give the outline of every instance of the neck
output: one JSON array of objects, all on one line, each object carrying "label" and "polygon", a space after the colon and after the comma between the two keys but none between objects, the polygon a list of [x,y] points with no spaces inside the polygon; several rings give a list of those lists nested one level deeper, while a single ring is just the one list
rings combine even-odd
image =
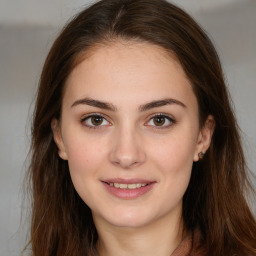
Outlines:
[{"label": "neck", "polygon": [[99,241],[98,239],[97,249],[100,256],[116,256],[120,255],[125,256],[132,255],[149,256],[153,256],[157,255],[162,256],[170,256],[183,239],[184,235],[183,222],[181,216],[174,220],[170,221],[169,216],[165,216],[155,222],[145,226],[133,228],[127,227],[116,227],[106,222],[105,223],[101,221],[99,226],[96,220],[95,224],[98,232]]}]

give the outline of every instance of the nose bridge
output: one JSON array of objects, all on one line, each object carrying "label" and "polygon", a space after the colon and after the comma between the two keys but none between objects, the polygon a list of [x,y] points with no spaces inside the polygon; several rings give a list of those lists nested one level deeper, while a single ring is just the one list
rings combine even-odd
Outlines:
[{"label": "nose bridge", "polygon": [[119,166],[123,168],[128,168],[139,165],[145,161],[145,153],[143,149],[143,147],[140,143],[140,135],[135,126],[131,125],[130,123],[126,122],[126,124],[121,125],[115,129],[113,136],[112,146],[110,154],[110,161],[114,164]]}]

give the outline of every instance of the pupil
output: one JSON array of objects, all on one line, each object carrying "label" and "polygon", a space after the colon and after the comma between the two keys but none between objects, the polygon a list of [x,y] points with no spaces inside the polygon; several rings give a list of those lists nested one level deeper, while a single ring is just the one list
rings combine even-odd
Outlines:
[{"label": "pupil", "polygon": [[103,122],[103,118],[99,116],[94,117],[92,119],[92,123],[95,125],[99,125]]},{"label": "pupil", "polygon": [[155,125],[159,126],[164,124],[165,122],[165,118],[163,117],[157,117],[153,119],[155,120],[154,121]]}]

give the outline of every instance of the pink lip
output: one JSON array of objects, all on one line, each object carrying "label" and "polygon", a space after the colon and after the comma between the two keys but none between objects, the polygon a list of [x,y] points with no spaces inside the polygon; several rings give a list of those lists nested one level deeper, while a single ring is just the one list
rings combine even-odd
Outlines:
[{"label": "pink lip", "polygon": [[[115,179],[111,179],[103,180],[102,183],[109,193],[114,196],[121,199],[135,199],[145,194],[151,190],[156,183],[155,181],[151,181],[142,179],[125,179],[113,178]],[[123,189],[117,188],[113,186],[110,186],[109,183],[129,184],[140,183],[144,183],[148,184],[146,186],[134,189]]]},{"label": "pink lip", "polygon": [[143,179],[134,179],[136,178],[128,179],[117,178],[113,178],[111,179],[106,179],[102,180],[103,182],[110,183],[116,183],[127,184],[142,183],[146,183],[148,184],[156,182],[154,181]]}]

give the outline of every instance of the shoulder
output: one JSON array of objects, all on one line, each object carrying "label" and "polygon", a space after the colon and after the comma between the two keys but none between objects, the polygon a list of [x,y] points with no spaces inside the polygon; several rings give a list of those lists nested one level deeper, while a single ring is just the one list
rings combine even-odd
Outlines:
[{"label": "shoulder", "polygon": [[172,256],[206,256],[206,253],[204,248],[202,245],[202,238],[201,233],[198,228],[193,232],[189,232],[183,240],[171,255]]}]

